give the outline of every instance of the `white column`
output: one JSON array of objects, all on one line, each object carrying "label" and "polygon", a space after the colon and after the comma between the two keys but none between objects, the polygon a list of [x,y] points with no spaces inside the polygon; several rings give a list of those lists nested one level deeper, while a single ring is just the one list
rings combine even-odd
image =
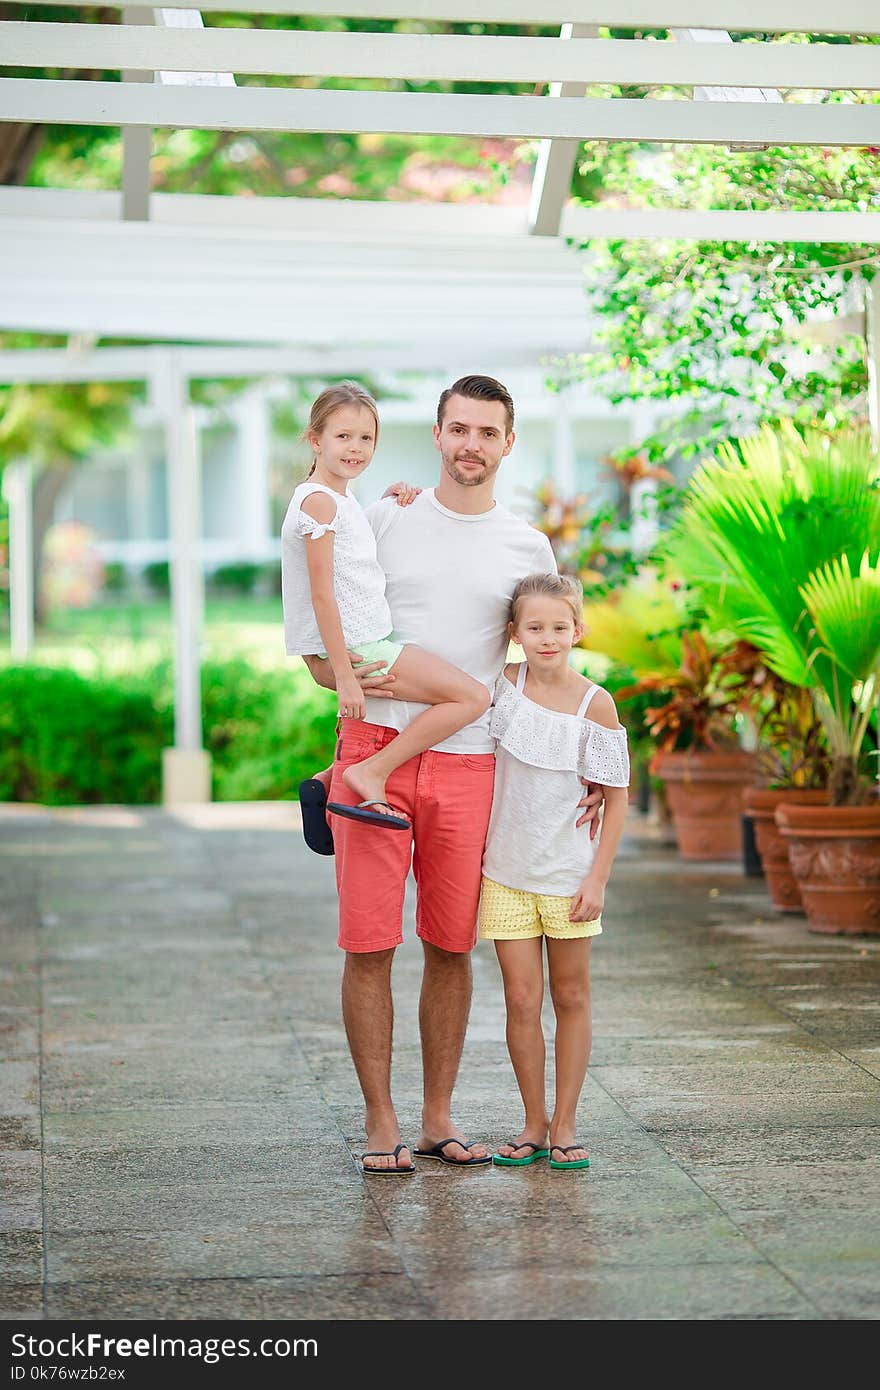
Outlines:
[{"label": "white column", "polygon": [[865,329],[867,353],[868,387],[868,415],[875,450],[880,451],[880,290],[872,284],[865,284]]},{"label": "white column", "polygon": [[270,528],[269,487],[269,461],[271,436],[268,401],[264,392],[258,390],[246,394],[240,401],[237,408],[238,442],[237,460],[239,501],[238,524],[242,550],[248,559],[258,561],[265,559]]},{"label": "white column", "polygon": [[569,498],[576,493],[576,456],[572,426],[569,389],[562,385],[556,395],[556,409],[554,417],[553,472],[554,481],[562,497]]},{"label": "white column", "polygon": [[153,378],[154,403],[162,415],[165,434],[170,533],[172,614],[174,643],[175,700],[175,745],[163,753],[163,800],[166,805],[210,800],[210,757],[202,748],[200,669],[200,651],[203,605],[203,581],[200,550],[201,531],[199,461],[194,413],[189,401],[189,383],[174,352],[162,354]]},{"label": "white column", "polygon": [[[122,166],[122,215],[124,220],[148,221],[150,213],[150,165],[153,133],[150,127],[122,126],[123,161]],[[125,7],[120,18],[124,24],[149,25],[153,23],[153,9],[144,7]],[[149,71],[125,70],[121,74],[123,82],[154,82],[153,73]]]},{"label": "white column", "polygon": [[[656,503],[657,484],[655,479],[647,479],[634,483],[630,496],[630,514],[631,520],[630,541],[632,550],[638,555],[647,552],[655,543],[659,535],[659,526]],[[639,446],[652,432],[657,424],[654,412],[646,402],[636,402],[633,408],[630,423],[630,441],[633,446]]]},{"label": "white column", "polygon": [[28,661],[33,643],[33,536],[32,471],[30,461],[19,461],[8,464],[3,475],[3,492],[9,508],[10,609],[11,653],[15,661]]}]

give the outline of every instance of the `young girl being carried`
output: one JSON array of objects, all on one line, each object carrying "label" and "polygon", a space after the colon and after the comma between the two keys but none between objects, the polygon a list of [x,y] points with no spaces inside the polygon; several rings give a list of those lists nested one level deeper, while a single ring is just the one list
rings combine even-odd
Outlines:
[{"label": "young girl being carried", "polygon": [[[372,397],[354,382],[344,382],[325,389],[312,404],[307,434],[315,458],[308,478],[295,489],[282,528],[282,590],[287,654],[315,654],[328,660],[334,673],[341,717],[364,719],[366,697],[354,673],[352,657],[360,657],[363,665],[383,665],[394,677],[394,699],[431,705],[382,749],[343,772],[343,781],[359,799],[357,806],[325,802],[331,773],[327,770],[304,786],[320,804],[317,809],[386,828],[409,829],[409,819],[385,801],[385,782],[389,775],[410,758],[431,748],[485,713],[491,698],[485,686],[439,657],[404,642],[394,633],[373,531],[348,484],[363,474],[373,455],[379,435],[378,409]],[[322,852],[332,853],[332,838],[327,830]],[[411,500],[414,490],[404,488],[401,503]]]},{"label": "young girl being carried", "polygon": [[[497,681],[490,731],[497,738],[494,798],[483,864],[480,936],[494,940],[505,992],[508,1048],[524,1106],[525,1122],[520,1135],[501,1146],[493,1161],[500,1166],[525,1166],[548,1156],[553,1169],[582,1169],[590,1166],[587,1150],[576,1138],[576,1114],[591,1047],[590,938],[599,934],[606,887],[624,823],[629,775],[626,735],[610,695],[568,666],[570,650],[582,635],[582,588],[578,580],[552,574],[530,575],[516,586],[511,603],[510,637],[523,648],[526,663],[509,665]],[[545,938],[551,996],[556,1017],[554,1110],[548,1117],[545,1092],[545,1045],[541,1020],[544,985],[543,945]],[[591,841],[588,824],[576,827],[577,804],[582,794],[581,778],[603,786],[606,799],[600,839]]]}]

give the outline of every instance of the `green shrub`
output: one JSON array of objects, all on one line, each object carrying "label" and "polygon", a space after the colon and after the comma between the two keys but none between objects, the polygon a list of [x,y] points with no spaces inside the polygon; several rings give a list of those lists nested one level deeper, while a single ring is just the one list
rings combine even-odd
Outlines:
[{"label": "green shrub", "polygon": [[103,586],[106,591],[112,593],[122,593],[128,588],[128,578],[125,566],[119,562],[107,562],[104,568],[104,579]]},{"label": "green shrub", "polygon": [[280,595],[282,591],[281,561],[273,561],[263,566],[261,572],[261,579],[267,593],[274,595]]},{"label": "green shrub", "polygon": [[[67,670],[36,666],[0,668],[0,801],[37,801],[52,805],[96,803],[147,804],[159,801],[161,793],[161,751],[173,742],[173,672],[170,662],[162,662],[145,676],[90,681]],[[206,663],[202,668],[203,742],[212,756],[213,794],[217,800],[295,798],[299,782],[333,759],[336,696],[315,686],[304,668],[266,672],[241,659],[224,663]]]},{"label": "green shrub", "polygon": [[158,593],[167,594],[170,590],[170,563],[166,560],[149,563],[145,566],[143,572],[143,578],[149,588]]},{"label": "green shrub", "polygon": [[172,737],[172,721],[169,709],[158,709],[149,690],[138,680],[89,681],[69,671],[35,667],[10,667],[0,670],[0,800],[38,802],[53,805],[96,803],[145,804],[160,799],[161,750]]},{"label": "green shrub", "polygon": [[295,796],[299,782],[330,762],[333,753],[337,703],[334,694],[317,688],[305,670],[259,671],[244,659],[223,663],[205,663],[202,674],[205,745],[212,755],[214,794],[217,800],[258,799],[281,799]]},{"label": "green shrub", "polygon": [[213,571],[211,582],[216,588],[230,589],[245,594],[252,593],[261,571],[261,565],[243,562],[221,566]]}]

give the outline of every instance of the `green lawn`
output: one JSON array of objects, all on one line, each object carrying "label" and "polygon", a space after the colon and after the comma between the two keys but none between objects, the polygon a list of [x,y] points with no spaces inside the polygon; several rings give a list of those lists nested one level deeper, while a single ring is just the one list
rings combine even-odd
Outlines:
[{"label": "green lawn", "polygon": [[[110,675],[147,668],[172,654],[171,602],[157,599],[139,603],[109,604],[83,610],[56,610],[36,638],[33,659],[42,664],[68,667],[84,675],[99,674]],[[284,668],[294,661],[284,653],[281,597],[242,597],[213,597],[206,599],[203,657],[208,660],[219,660],[243,655],[262,668]],[[9,664],[8,619],[3,625],[0,664]]]}]

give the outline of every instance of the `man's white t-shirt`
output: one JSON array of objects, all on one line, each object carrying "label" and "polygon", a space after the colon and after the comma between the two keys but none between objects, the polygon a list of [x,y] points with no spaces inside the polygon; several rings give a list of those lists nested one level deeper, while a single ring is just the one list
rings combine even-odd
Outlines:
[{"label": "man's white t-shirt", "polygon": [[[425,490],[408,507],[401,507],[393,497],[377,502],[365,511],[376,537],[378,560],[387,578],[386,593],[395,632],[404,642],[415,644],[449,661],[486,685],[490,693],[507,657],[509,605],[516,582],[530,574],[558,571],[549,539],[498,502],[487,512],[474,515],[453,512],[437,501],[433,490]],[[401,730],[428,706],[368,696],[365,721]],[[494,751],[487,714],[436,746],[438,751],[460,754],[481,754]]]}]

